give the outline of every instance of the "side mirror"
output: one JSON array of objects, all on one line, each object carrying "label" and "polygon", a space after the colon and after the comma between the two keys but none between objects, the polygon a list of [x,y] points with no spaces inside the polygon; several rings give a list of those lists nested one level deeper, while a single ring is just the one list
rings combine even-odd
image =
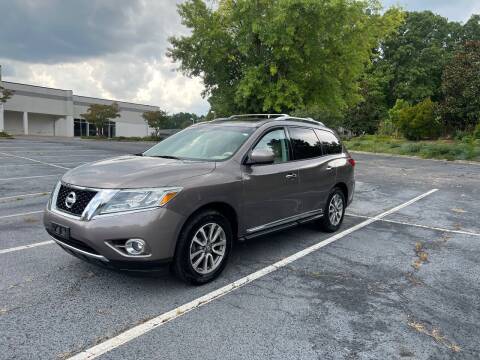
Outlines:
[{"label": "side mirror", "polygon": [[247,164],[251,165],[258,164],[271,164],[274,162],[275,156],[274,152],[272,150],[268,149],[269,150],[264,149],[260,150],[261,149],[259,149],[251,151],[248,157]]}]

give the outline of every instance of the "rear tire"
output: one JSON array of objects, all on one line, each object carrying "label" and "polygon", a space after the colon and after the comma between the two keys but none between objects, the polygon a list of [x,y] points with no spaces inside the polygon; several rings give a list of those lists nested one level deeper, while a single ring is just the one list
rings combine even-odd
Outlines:
[{"label": "rear tire", "polygon": [[208,283],[218,277],[225,267],[232,248],[233,238],[231,225],[228,219],[216,210],[206,210],[200,212],[187,221],[180,233],[173,263],[172,268],[175,274],[183,281],[196,285],[200,285]]},{"label": "rear tire", "polygon": [[334,232],[338,230],[341,225],[343,221],[345,212],[346,204],[345,196],[342,190],[338,188],[333,188],[329,195],[323,212],[324,216],[321,218],[319,222],[321,229],[327,232]]}]

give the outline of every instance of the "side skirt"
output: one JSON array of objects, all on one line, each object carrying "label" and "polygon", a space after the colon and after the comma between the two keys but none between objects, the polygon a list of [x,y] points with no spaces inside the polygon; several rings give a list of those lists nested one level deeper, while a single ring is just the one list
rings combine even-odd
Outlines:
[{"label": "side skirt", "polygon": [[257,237],[283,230],[316,220],[323,217],[323,213],[318,213],[320,212],[315,210],[315,214],[308,213],[308,215],[305,214],[301,217],[296,216],[296,217],[286,221],[285,220],[281,220],[270,225],[266,225],[252,229],[247,229],[247,234],[243,236],[238,238],[239,241],[243,241]]}]

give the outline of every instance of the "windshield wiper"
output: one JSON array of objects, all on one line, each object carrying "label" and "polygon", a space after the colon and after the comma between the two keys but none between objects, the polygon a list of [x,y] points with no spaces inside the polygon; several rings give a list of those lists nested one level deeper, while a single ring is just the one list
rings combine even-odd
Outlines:
[{"label": "windshield wiper", "polygon": [[156,157],[170,159],[181,160],[181,158],[175,156],[167,155],[151,155],[151,157]]}]

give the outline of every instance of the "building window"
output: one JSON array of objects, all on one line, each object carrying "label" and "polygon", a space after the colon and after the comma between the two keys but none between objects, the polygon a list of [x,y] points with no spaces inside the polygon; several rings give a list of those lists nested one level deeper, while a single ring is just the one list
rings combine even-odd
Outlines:
[{"label": "building window", "polygon": [[96,126],[93,124],[89,124],[89,132],[88,136],[96,136],[97,134],[96,130]]},{"label": "building window", "polygon": [[103,128],[104,132],[104,136],[111,138],[116,136],[116,123],[112,121],[109,121]]},{"label": "building window", "polygon": [[[97,127],[93,124],[87,124],[86,120],[82,119],[74,119],[74,136],[78,137],[83,136],[93,136],[116,137],[116,123],[112,121],[107,122],[97,134]],[[86,132],[88,128],[88,133]]]},{"label": "building window", "polygon": [[83,119],[74,119],[74,136],[78,137],[83,136],[87,136],[87,122]]}]

